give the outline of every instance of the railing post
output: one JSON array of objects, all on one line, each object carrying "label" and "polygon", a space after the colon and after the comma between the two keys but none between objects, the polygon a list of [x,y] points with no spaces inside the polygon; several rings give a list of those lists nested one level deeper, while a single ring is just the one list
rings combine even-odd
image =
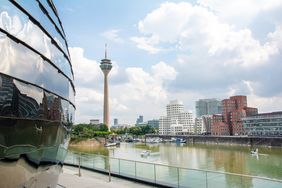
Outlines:
[{"label": "railing post", "polygon": [[154,163],[154,179],[156,185],[156,165]]},{"label": "railing post", "polygon": [[206,177],[206,188],[208,188],[208,184],[207,171],[205,171]]},{"label": "railing post", "polygon": [[81,177],[81,168],[80,170],[81,166],[81,152],[79,155],[79,171],[78,176]]},{"label": "railing post", "polygon": [[136,167],[136,160],[135,162],[135,180],[137,176],[136,170],[137,172]]},{"label": "railing post", "polygon": [[178,184],[178,188],[180,187],[179,174],[179,167],[177,167],[177,174]]},{"label": "railing post", "polygon": [[92,157],[93,161],[93,170],[95,166],[95,157],[94,156]]},{"label": "railing post", "polygon": [[120,174],[120,159],[118,159],[119,165],[119,176]]},{"label": "railing post", "polygon": [[111,171],[110,158],[108,158],[109,160],[109,182],[111,182]]}]

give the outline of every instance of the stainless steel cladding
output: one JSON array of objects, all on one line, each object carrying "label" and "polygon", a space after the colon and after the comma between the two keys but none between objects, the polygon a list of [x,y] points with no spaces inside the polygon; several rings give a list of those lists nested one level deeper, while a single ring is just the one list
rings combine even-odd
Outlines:
[{"label": "stainless steel cladding", "polygon": [[73,83],[73,72],[69,53],[64,31],[55,6],[52,0],[2,0],[0,3],[0,187],[56,187],[59,173],[67,152],[67,148],[70,137],[70,132],[74,119],[74,113],[75,109],[74,102],[75,89]]}]

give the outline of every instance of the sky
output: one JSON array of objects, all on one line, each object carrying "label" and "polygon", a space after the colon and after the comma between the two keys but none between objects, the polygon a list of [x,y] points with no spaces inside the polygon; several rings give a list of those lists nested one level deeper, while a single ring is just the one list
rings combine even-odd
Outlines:
[{"label": "sky", "polygon": [[282,0],[238,0],[234,1],[210,0],[179,1],[145,0],[85,0],[81,1],[75,0],[54,0],[66,33],[74,72],[76,91],[76,123],[89,123],[89,119],[103,119],[103,74],[99,67],[99,63],[104,57],[104,47],[106,42],[108,47],[108,57],[112,60],[113,68],[109,75],[110,107],[110,119],[118,118],[119,123],[134,124],[138,115],[144,115],[144,120],[157,119],[162,115],[166,115],[165,106],[172,100],[177,99],[183,102],[185,109],[195,111],[195,101],[204,98],[216,98],[221,100],[234,95],[246,95],[248,99],[248,106],[258,108],[259,112],[282,111]]}]

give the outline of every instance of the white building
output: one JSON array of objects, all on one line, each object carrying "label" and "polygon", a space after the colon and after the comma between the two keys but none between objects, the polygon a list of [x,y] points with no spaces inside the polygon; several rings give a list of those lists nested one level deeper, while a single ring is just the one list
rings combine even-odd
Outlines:
[{"label": "white building", "polygon": [[202,134],[206,132],[206,130],[204,126],[203,118],[201,117],[197,118],[195,118],[195,134]]},{"label": "white building", "polygon": [[195,130],[194,129],[194,121],[192,112],[183,112],[179,114],[179,123],[183,125],[183,132],[187,132],[189,134],[193,134]]},{"label": "white building", "polygon": [[168,117],[164,116],[161,116],[159,120],[159,134],[163,135],[167,135],[170,134],[170,119],[169,121]]},{"label": "white building", "polygon": [[194,132],[194,121],[192,112],[185,112],[183,103],[177,100],[173,100],[166,106],[167,114],[167,116],[162,116],[160,117],[159,126],[159,134],[163,135],[170,134],[176,135],[179,134],[193,134]]},{"label": "white building", "polygon": [[170,102],[166,107],[167,113],[167,117],[170,119],[177,119],[179,118],[179,114],[183,112],[184,112],[184,105],[182,104],[183,103],[177,100],[172,100],[174,101],[170,101]]},{"label": "white building", "polygon": [[100,124],[100,123],[99,119],[90,119],[90,124],[92,125],[96,125]]}]

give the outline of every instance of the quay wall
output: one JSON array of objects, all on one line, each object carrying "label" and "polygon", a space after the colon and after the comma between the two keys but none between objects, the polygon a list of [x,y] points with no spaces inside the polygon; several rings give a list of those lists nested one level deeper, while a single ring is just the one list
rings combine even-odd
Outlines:
[{"label": "quay wall", "polygon": [[146,140],[149,138],[154,138],[158,137],[164,139],[178,138],[182,138],[187,140],[187,143],[195,143],[214,144],[237,145],[246,145],[251,146],[276,147],[281,147],[282,149],[282,137],[270,137],[242,136],[220,136],[200,135],[158,135],[148,134],[145,136]]}]

